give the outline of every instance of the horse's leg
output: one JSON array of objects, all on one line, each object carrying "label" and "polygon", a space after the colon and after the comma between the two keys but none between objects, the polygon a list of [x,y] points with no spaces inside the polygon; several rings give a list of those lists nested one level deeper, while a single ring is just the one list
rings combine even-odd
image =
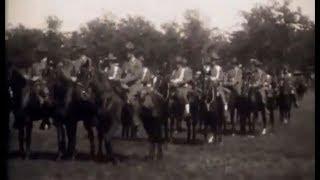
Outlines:
[{"label": "horse's leg", "polygon": [[284,114],[282,109],[280,107],[279,110],[279,119],[281,123],[284,123]]},{"label": "horse's leg", "polygon": [[263,125],[263,129],[262,134],[266,134],[267,123],[266,118],[266,112],[265,105],[264,105],[260,113],[261,113]]},{"label": "horse's leg", "polygon": [[175,125],[174,120],[175,122],[174,117],[171,116],[169,120],[170,120],[170,139],[174,138],[173,137],[174,129],[174,123]]},{"label": "horse's leg", "polygon": [[110,141],[107,139],[110,139],[106,137],[108,136],[104,136],[105,146],[106,152],[109,157],[108,160],[109,158],[114,165],[118,164],[117,163],[117,160],[114,155],[112,146]]},{"label": "horse's leg", "polygon": [[149,138],[150,143],[149,150],[148,158],[152,160],[156,159],[155,158],[156,144],[157,143],[155,143],[151,140]]},{"label": "horse's leg", "polygon": [[164,119],[164,125],[163,123],[165,138],[167,142],[169,139],[169,121],[168,123],[169,119],[166,117],[165,121]]},{"label": "horse's leg", "polygon": [[102,127],[99,127],[98,130],[98,155],[97,155],[99,160],[100,159],[104,156],[103,155],[102,149],[103,137],[104,132],[102,128]]},{"label": "horse's leg", "polygon": [[68,155],[72,158],[70,159],[74,159],[76,154],[76,141],[77,137],[76,139],[77,125],[77,121],[73,121],[73,122],[68,123],[67,127],[68,141]]},{"label": "horse's leg", "polygon": [[163,158],[163,156],[162,143],[160,142],[158,142],[157,145],[158,150],[157,159],[159,159],[159,160]]},{"label": "horse's leg", "polygon": [[239,114],[238,113],[240,120],[239,118],[240,122],[240,132],[243,136],[245,133],[245,117],[243,113]]},{"label": "horse's leg", "polygon": [[222,130],[222,123],[226,123],[226,118],[223,113],[223,109],[221,113],[220,111],[219,120],[220,118],[219,122],[220,121],[218,125],[218,139],[219,137],[218,141],[221,142],[222,142],[223,131]]},{"label": "horse's leg", "polygon": [[30,153],[30,151],[32,131],[33,124],[31,119],[28,119],[27,123],[26,124],[26,159],[29,159]]},{"label": "horse's leg", "polygon": [[248,114],[248,119],[249,133],[252,133],[253,131],[253,124],[252,126],[253,122],[253,113],[251,112],[247,112]]},{"label": "horse's leg", "polygon": [[[119,119],[115,119],[111,125],[110,129],[108,131],[104,136],[105,145],[106,151],[109,157],[114,164],[118,163],[117,162],[117,160],[114,154],[112,149],[111,140],[113,136],[118,129],[119,124],[117,124],[121,121],[119,121],[120,117]],[[121,113],[120,111],[119,113]]]},{"label": "horse's leg", "polygon": [[227,131],[227,124],[226,119],[221,119],[222,116],[220,114],[219,117],[221,124],[221,129],[222,133],[226,133]]},{"label": "horse's leg", "polygon": [[187,141],[189,144],[191,137],[191,119],[188,115],[188,117],[186,117],[187,132]]},{"label": "horse's leg", "polygon": [[252,130],[254,134],[255,132],[255,123],[257,122],[258,118],[258,110],[255,110],[253,114],[252,125]]},{"label": "horse's leg", "polygon": [[192,121],[192,140],[195,141],[196,139],[196,132],[197,134],[196,130],[197,122],[195,118],[197,117],[194,117]]},{"label": "horse's leg", "polygon": [[95,146],[94,137],[94,133],[92,125],[91,125],[88,123],[84,123],[84,126],[88,134],[88,136],[90,144],[90,154],[93,159],[95,155]]},{"label": "horse's leg", "polygon": [[19,132],[18,131],[19,146],[19,152],[21,156],[24,156],[25,151],[24,148],[24,138],[25,130],[24,125],[20,125],[18,130]]},{"label": "horse's leg", "polygon": [[121,135],[122,139],[125,139],[125,123],[122,123],[122,128]]},{"label": "horse's leg", "polygon": [[289,123],[291,120],[291,109],[290,107],[287,113],[287,117],[289,118],[287,118]]},{"label": "horse's leg", "polygon": [[206,126],[208,120],[206,119],[205,119],[203,133],[205,142],[207,140],[207,136],[208,132],[207,134],[208,128],[207,124]]},{"label": "horse's leg", "polygon": [[65,146],[65,133],[64,128],[61,122],[57,122],[56,124],[57,136],[58,147],[58,151],[56,159],[59,160],[60,160],[63,155],[65,152],[66,147]]},{"label": "horse's leg", "polygon": [[271,129],[273,132],[274,128],[274,110],[272,106],[269,110],[269,120],[271,125]]},{"label": "horse's leg", "polygon": [[230,110],[229,111],[231,124],[232,128],[231,126],[232,135],[234,135],[235,131],[235,111],[236,111],[234,103],[232,103],[231,107],[230,105]]}]

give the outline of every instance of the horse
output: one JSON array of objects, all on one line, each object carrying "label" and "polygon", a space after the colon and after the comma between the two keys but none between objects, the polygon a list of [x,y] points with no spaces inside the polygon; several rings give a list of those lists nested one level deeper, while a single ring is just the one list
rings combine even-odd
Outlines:
[{"label": "horse", "polygon": [[[98,107],[98,136],[99,140],[98,149],[98,153],[102,158],[102,147],[104,143],[107,156],[114,164],[117,164],[118,160],[113,150],[112,145],[112,139],[115,133],[120,127],[123,116],[124,108],[126,104],[125,100],[122,96],[122,94],[115,90],[110,81],[107,77],[102,75],[98,73],[97,79],[100,83],[98,88],[103,89],[102,93],[100,97],[102,101],[102,105]],[[150,148],[150,156],[153,160],[155,156],[155,148],[158,147],[158,158],[162,158],[162,145],[164,141],[163,133],[162,129],[165,119],[165,112],[167,107],[165,99],[160,93],[155,90],[149,90],[146,94],[146,89],[151,87],[143,87],[142,91],[137,95],[137,102],[139,106],[137,109],[137,114],[142,121],[143,126],[145,129],[149,138],[148,139],[151,145]]]},{"label": "horse", "polygon": [[213,136],[208,139],[208,142],[211,143],[214,137],[216,143],[217,142],[222,142],[223,127],[225,120],[226,117],[225,112],[225,105],[226,101],[225,96],[222,95],[222,91],[226,91],[225,90],[222,86],[221,82],[214,83],[210,81],[211,80],[205,78],[203,82],[205,88],[203,89],[199,99],[200,100],[199,105],[200,103],[199,112],[200,118],[202,118],[204,122],[204,137],[206,141],[207,139],[208,133],[208,129],[209,127],[212,134],[213,132]]},{"label": "horse", "polygon": [[[165,114],[166,110],[166,102],[164,97],[154,89],[149,87],[145,87],[142,91],[138,97],[139,102],[141,107],[140,110],[139,114],[141,119],[143,123],[143,125],[148,135],[148,137],[150,144],[149,158],[154,159],[156,158],[161,159],[163,155],[162,146],[165,140],[165,138],[163,135],[163,128],[162,128],[165,123],[167,115]],[[157,152],[156,150],[157,147]]]},{"label": "horse", "polygon": [[169,81],[168,83],[168,105],[169,123],[169,138],[171,141],[176,130],[177,131],[181,131],[182,129],[181,125],[182,121],[184,118],[184,109],[185,111],[184,105],[185,105],[179,98],[177,92],[177,88],[171,85]]},{"label": "horse", "polygon": [[58,150],[56,158],[58,160],[62,158],[67,156],[66,151],[66,135],[67,113],[67,109],[70,99],[67,98],[70,97],[71,91],[71,84],[70,80],[63,76],[64,75],[57,72],[52,75],[53,76],[51,80],[51,88],[52,92],[51,94],[53,110],[52,115],[53,120],[53,124],[56,128],[57,134],[57,138]]},{"label": "horse", "polygon": [[[23,98],[20,113],[16,116],[16,120],[18,124],[19,138],[19,150],[22,156],[27,159],[30,157],[31,150],[30,149],[32,137],[33,122],[43,119],[48,119],[51,114],[50,103],[49,97],[45,89],[45,85],[38,81],[27,80],[27,83],[23,90],[22,95]],[[24,146],[26,146],[26,151],[24,151]]]},{"label": "horse", "polygon": [[295,82],[295,86],[298,99],[299,100],[301,100],[304,96],[304,95],[306,92],[308,88],[306,81],[305,83],[306,79],[302,77],[298,78]]},{"label": "horse", "polygon": [[163,118],[164,120],[162,125],[164,133],[165,139],[167,141],[171,140],[170,139],[169,135],[170,133],[169,111],[169,92],[170,94],[169,87],[169,76],[167,75],[161,75],[159,74],[153,78],[153,88],[163,97],[164,101],[164,107],[165,107],[162,113],[163,113]]},{"label": "horse", "polygon": [[[227,97],[228,109],[231,125],[231,130],[232,134],[234,134],[236,130],[236,125],[235,121],[239,118],[238,117],[236,113],[238,109],[239,103],[239,95],[234,86],[235,85],[230,84],[229,82],[225,82],[224,86],[231,92],[227,94],[229,95],[225,97]],[[224,123],[224,131],[226,131],[227,130],[226,125],[226,123]]]},{"label": "horse", "polygon": [[190,117],[189,115],[186,119],[187,131],[187,142],[194,141],[196,140],[197,130],[196,128],[199,122],[200,105],[201,95],[199,91],[196,91],[195,87],[193,87],[193,92],[190,92],[188,95],[188,99],[190,106]]},{"label": "horse", "polygon": [[274,112],[277,106],[278,106],[277,102],[278,90],[277,84],[275,79],[273,78],[270,84],[267,85],[266,90],[266,107],[268,111],[269,116],[268,120],[269,119],[272,131],[274,128]]},{"label": "horse", "polygon": [[257,86],[253,84],[252,85],[252,80],[249,84],[249,92],[248,92],[250,107],[251,114],[253,117],[251,118],[250,116],[249,121],[249,131],[254,134],[255,132],[255,127],[256,121],[258,120],[259,112],[262,117],[263,127],[265,130],[266,126],[266,106],[265,102],[263,102],[261,93],[259,93],[261,86]]},{"label": "horse", "polygon": [[95,95],[93,91],[93,83],[90,79],[85,82],[74,82],[71,87],[70,92],[67,97],[67,102],[66,127],[68,139],[68,144],[67,157],[75,158],[76,152],[76,143],[77,123],[81,120],[88,134],[90,145],[90,154],[93,159],[95,155],[94,129],[97,125],[97,107]]},{"label": "horse", "polygon": [[237,115],[239,117],[240,129],[240,134],[243,135],[247,134],[247,125],[249,125],[249,131],[251,126],[252,127],[250,123],[251,123],[250,114],[251,116],[251,110],[253,105],[250,100],[249,95],[249,82],[245,75],[244,77],[243,75],[243,82],[241,86],[241,89],[240,94],[238,98]]}]

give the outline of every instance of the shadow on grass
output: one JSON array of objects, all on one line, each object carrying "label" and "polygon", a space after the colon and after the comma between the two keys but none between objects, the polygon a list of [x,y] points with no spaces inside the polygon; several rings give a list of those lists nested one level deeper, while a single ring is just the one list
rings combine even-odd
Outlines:
[{"label": "shadow on grass", "polygon": [[[144,162],[149,161],[149,160],[146,154],[130,154],[130,155],[115,153],[114,155],[120,163]],[[93,158],[88,153],[84,153],[80,152],[81,153],[77,153],[75,158],[74,161],[84,161],[82,162],[90,161],[94,161],[98,163],[110,163],[111,161],[107,156],[101,157],[98,158],[97,156]],[[30,155],[29,160],[41,160],[56,161],[57,153],[55,152],[48,152],[32,151]],[[9,152],[8,157],[9,161],[11,159],[18,159],[22,160],[23,159],[18,150]],[[60,161],[72,161],[69,159],[63,159]]]}]

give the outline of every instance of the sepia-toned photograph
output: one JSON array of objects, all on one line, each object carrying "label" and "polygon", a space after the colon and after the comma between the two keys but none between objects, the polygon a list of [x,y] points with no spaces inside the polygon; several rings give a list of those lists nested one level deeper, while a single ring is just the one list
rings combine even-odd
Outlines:
[{"label": "sepia-toned photograph", "polygon": [[203,180],[274,180],[315,179],[315,0],[115,0],[5,0],[5,50],[8,136],[7,179],[14,180],[105,180]]}]

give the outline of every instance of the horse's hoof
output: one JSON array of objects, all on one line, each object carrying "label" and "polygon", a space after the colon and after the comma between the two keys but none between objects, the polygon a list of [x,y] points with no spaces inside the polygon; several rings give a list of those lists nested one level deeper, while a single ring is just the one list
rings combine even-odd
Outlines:
[{"label": "horse's hoof", "polygon": [[119,164],[119,160],[117,158],[113,157],[110,159],[113,165],[118,165]]},{"label": "horse's hoof", "polygon": [[30,160],[30,154],[26,154],[24,157],[24,160]]},{"label": "horse's hoof", "polygon": [[157,159],[158,160],[162,160],[163,158],[163,154],[158,154]]},{"label": "horse's hoof", "polygon": [[267,132],[265,127],[261,133],[263,135],[265,135]]},{"label": "horse's hoof", "polygon": [[62,153],[58,153],[55,159],[57,161],[58,161],[62,160],[63,156],[63,154]]}]

